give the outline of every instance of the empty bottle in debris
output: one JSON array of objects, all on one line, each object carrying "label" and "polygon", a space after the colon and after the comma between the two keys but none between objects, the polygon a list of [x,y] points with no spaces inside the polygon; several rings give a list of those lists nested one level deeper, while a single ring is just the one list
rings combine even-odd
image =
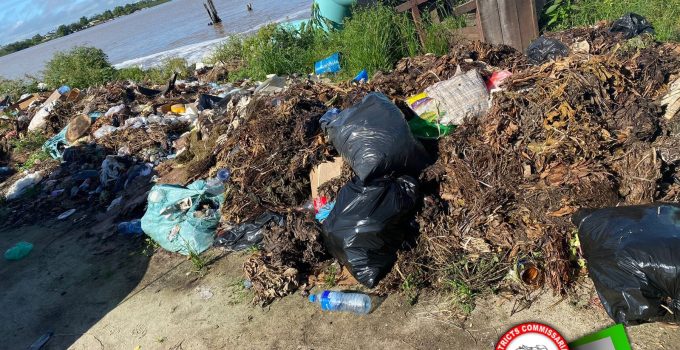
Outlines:
[{"label": "empty bottle in debris", "polygon": [[315,303],[320,303],[322,310],[329,311],[346,311],[358,314],[368,314],[371,310],[371,300],[368,295],[360,293],[346,293],[326,290],[318,294],[311,294],[309,297],[309,301]]},{"label": "empty bottle in debris", "polygon": [[218,179],[223,182],[227,182],[230,178],[231,174],[230,170],[224,168],[217,171],[217,179]]},{"label": "empty bottle in debris", "polygon": [[138,219],[127,222],[123,222],[119,223],[117,227],[119,233],[125,236],[140,236],[144,234],[144,231],[142,230],[141,221]]}]

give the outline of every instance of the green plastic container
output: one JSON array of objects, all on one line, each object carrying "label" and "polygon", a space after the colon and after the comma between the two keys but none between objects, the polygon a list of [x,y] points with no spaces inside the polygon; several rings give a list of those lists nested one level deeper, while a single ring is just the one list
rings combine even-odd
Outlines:
[{"label": "green plastic container", "polygon": [[343,24],[345,17],[349,17],[351,14],[351,10],[352,6],[356,3],[356,0],[315,0],[319,7],[319,11],[321,16],[330,21],[335,25],[335,27],[341,28]]}]

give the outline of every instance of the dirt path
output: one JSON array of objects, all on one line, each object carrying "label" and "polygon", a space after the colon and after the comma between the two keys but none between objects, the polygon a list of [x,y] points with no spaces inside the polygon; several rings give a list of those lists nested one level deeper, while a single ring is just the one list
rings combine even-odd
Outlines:
[{"label": "dirt path", "polygon": [[[401,295],[393,295],[383,300],[373,313],[362,317],[349,314],[324,313],[298,294],[287,297],[265,308],[250,305],[252,294],[243,287],[241,267],[245,254],[234,254],[217,259],[204,276],[198,276],[185,258],[158,251],[150,259],[142,253],[142,241],[116,237],[104,242],[75,229],[84,225],[66,223],[56,224],[0,231],[0,249],[5,249],[21,239],[34,243],[36,248],[26,259],[16,262],[0,261],[0,333],[5,341],[1,348],[23,349],[50,329],[55,333],[45,349],[140,349],[449,349],[491,349],[502,332],[522,321],[540,321],[554,326],[568,339],[574,339],[612,324],[602,309],[576,304],[573,298],[560,299],[547,293],[539,296],[529,309],[513,313],[516,303],[498,296],[481,299],[463,328],[443,322],[436,298],[426,296],[415,306],[409,306]],[[680,342],[680,333],[673,327],[656,323],[627,328],[635,349],[671,349]],[[593,296],[591,288],[581,288],[585,290],[579,301]]]}]

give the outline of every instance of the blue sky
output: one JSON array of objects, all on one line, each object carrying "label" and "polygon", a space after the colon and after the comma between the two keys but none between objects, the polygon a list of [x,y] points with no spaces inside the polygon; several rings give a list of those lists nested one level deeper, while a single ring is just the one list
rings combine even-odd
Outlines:
[{"label": "blue sky", "polygon": [[137,0],[0,0],[0,45],[31,37],[37,33],[44,34],[63,24],[69,24],[76,21],[83,16],[91,16],[119,5],[135,2]]}]

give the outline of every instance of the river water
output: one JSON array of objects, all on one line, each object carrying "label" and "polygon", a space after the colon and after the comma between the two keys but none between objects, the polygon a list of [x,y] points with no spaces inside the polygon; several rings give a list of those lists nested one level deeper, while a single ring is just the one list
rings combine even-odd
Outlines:
[{"label": "river water", "polygon": [[[218,12],[223,21],[221,25],[209,26],[208,14],[203,7],[203,0],[173,0],[173,1],[104,23],[0,58],[0,77],[11,78],[19,78],[29,75],[39,76],[45,64],[55,52],[83,45],[98,47],[106,52],[111,62],[118,67],[133,66],[149,67],[171,57],[183,57],[193,64],[204,58],[216,44],[230,35],[251,32],[268,23],[290,21],[310,17],[312,0],[213,0]],[[249,12],[246,8],[246,3],[252,3],[253,11]]]}]

